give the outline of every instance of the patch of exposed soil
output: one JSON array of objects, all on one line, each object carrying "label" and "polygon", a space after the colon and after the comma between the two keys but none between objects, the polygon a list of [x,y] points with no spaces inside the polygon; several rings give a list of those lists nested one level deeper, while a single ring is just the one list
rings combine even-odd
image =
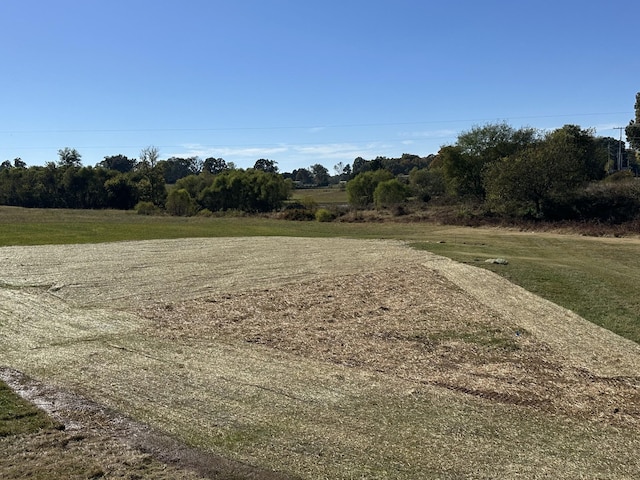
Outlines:
[{"label": "patch of exposed soil", "polygon": [[502,403],[515,404],[546,411],[619,424],[640,426],[640,376],[604,376],[568,362],[561,351],[532,334],[514,318],[506,318],[428,267],[419,265],[401,265],[359,274],[349,274],[331,278],[320,278],[291,285],[209,296],[200,299],[159,305],[143,309],[142,314],[153,322],[149,334],[167,338],[245,341],[329,362],[381,372]]},{"label": "patch of exposed soil", "polygon": [[112,478],[184,480],[202,478],[232,480],[249,479],[274,480],[284,480],[292,477],[258,468],[188,447],[166,435],[110,409],[64,390],[32,379],[13,369],[2,367],[0,371],[0,379],[20,395],[48,413],[61,425],[60,429],[12,438],[0,439],[3,452],[0,468],[4,478],[22,478],[33,475],[45,475],[49,478]]}]

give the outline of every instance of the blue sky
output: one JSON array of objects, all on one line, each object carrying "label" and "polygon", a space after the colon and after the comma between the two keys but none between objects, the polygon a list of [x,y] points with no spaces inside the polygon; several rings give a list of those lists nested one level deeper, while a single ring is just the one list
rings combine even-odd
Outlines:
[{"label": "blue sky", "polygon": [[568,123],[596,129],[597,135],[619,137],[614,127],[626,126],[634,116],[635,93],[640,91],[640,57],[638,46],[640,3],[635,0],[581,1],[443,0],[224,0],[1,0],[0,5],[0,161],[20,157],[30,166],[57,160],[57,150],[68,146],[81,152],[84,165],[94,165],[108,155],[122,154],[136,158],[144,147],[157,146],[162,158],[177,156],[221,157],[246,169],[261,157],[275,160],[282,172],[319,163],[331,171],[339,161],[349,165],[358,156],[366,157],[435,154],[442,145],[454,143],[458,134],[477,125],[505,121],[515,127],[556,128]]}]

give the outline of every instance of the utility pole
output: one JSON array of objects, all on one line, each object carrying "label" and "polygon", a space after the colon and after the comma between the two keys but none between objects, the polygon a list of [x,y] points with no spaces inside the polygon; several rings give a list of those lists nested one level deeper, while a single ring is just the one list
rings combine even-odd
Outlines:
[{"label": "utility pole", "polygon": [[622,139],[621,141],[622,136],[622,132],[625,127],[615,127],[612,129],[618,129],[620,132],[620,137],[618,147],[618,152],[617,156],[618,164],[618,170],[621,171],[622,169]]}]

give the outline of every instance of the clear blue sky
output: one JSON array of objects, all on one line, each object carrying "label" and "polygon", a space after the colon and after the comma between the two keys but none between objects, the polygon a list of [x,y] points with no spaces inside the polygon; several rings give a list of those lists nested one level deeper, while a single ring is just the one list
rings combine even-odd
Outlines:
[{"label": "clear blue sky", "polygon": [[137,158],[142,147],[157,146],[162,158],[177,156],[221,157],[245,169],[261,157],[275,160],[282,172],[321,163],[331,171],[339,161],[349,165],[358,156],[370,159],[380,155],[394,157],[406,152],[425,156],[454,141],[459,133],[477,125],[505,121],[515,127],[556,128],[568,123],[596,129],[597,135],[619,137],[613,127],[626,126],[634,116],[635,93],[640,91],[639,2],[635,0],[539,0],[535,1],[493,0],[59,0],[1,0],[0,11],[0,161],[21,157],[29,166],[57,160],[57,150],[68,146],[81,152],[83,165],[94,165],[108,155],[122,154]]}]

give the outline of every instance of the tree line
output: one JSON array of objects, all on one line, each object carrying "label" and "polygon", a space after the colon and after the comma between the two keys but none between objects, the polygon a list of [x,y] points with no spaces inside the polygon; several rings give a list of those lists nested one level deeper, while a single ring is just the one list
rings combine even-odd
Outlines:
[{"label": "tree line", "polygon": [[347,185],[348,200],[353,206],[382,208],[405,203],[411,198],[426,205],[435,199],[446,202],[477,206],[484,214],[519,218],[589,220],[621,222],[637,218],[640,212],[640,183],[637,178],[638,166],[634,149],[625,149],[625,143],[610,137],[596,137],[593,131],[574,125],[567,125],[547,133],[530,128],[516,129],[504,122],[475,127],[460,134],[454,144],[443,146],[437,154],[428,158],[429,163],[425,168],[413,167],[405,181],[379,162],[365,162],[365,171],[357,174]]},{"label": "tree line", "polygon": [[395,174],[408,174],[411,169],[427,165],[429,161],[416,155],[404,154],[399,160],[381,157],[368,161],[358,157],[352,165],[340,163],[334,166],[335,176],[321,163],[280,174],[276,160],[258,159],[251,169],[239,169],[231,162],[212,157],[200,161],[199,157],[159,159],[159,150],[153,146],[143,149],[136,160],[120,154],[106,157],[94,166],[82,166],[82,154],[75,149],[67,147],[58,151],[58,161],[41,166],[28,167],[20,158],[0,163],[0,204],[32,208],[119,209],[131,209],[140,206],[144,212],[153,213],[164,210],[175,215],[191,215],[198,212],[236,210],[251,212],[265,212],[279,209],[289,197],[293,188],[322,187],[350,180],[359,173],[384,167]]},{"label": "tree line", "polygon": [[[232,163],[220,158],[208,158],[202,161],[197,158],[171,158],[160,161],[158,148],[149,147],[142,150],[138,160],[121,155],[109,156],[95,166],[82,166],[80,153],[71,147],[58,150],[59,161],[48,163],[44,166],[28,167],[20,158],[0,164],[0,204],[5,205],[42,208],[113,209],[131,209],[137,206],[148,212],[164,210],[177,215],[189,215],[201,210],[220,211],[233,209],[254,212],[270,211],[279,208],[290,195],[292,183],[277,173],[276,161],[260,158],[251,169],[239,169]],[[168,189],[168,183],[176,187]]]},{"label": "tree line", "polygon": [[377,157],[369,161],[359,156],[351,164],[337,163],[333,175],[320,163],[281,174],[275,160],[260,159],[249,169],[241,169],[221,158],[171,158],[161,161],[156,147],[142,149],[137,160],[121,155],[108,156],[93,167],[82,166],[80,153],[71,147],[58,150],[59,159],[44,166],[28,167],[20,158],[0,163],[0,204],[28,207],[53,208],[130,209],[135,207],[148,212],[163,210],[175,215],[191,215],[198,212],[236,210],[251,212],[266,212],[281,209],[290,196],[293,188],[320,187],[332,184],[345,184],[351,208],[396,208],[410,204],[415,208],[427,208],[435,202],[476,206],[486,215],[542,219],[570,219],[620,222],[638,218],[640,210],[640,187],[636,152],[640,149],[640,91],[636,96],[635,117],[625,129],[631,148],[615,138],[596,136],[594,131],[573,124],[545,132],[530,128],[515,128],[505,123],[486,124],[460,133],[455,143],[443,146],[437,153],[423,157],[406,153],[398,158]]},{"label": "tree line", "polygon": [[615,138],[594,136],[594,132],[571,124],[547,133],[529,128],[515,129],[504,122],[475,127],[460,134],[454,144],[443,146],[437,154],[426,156],[404,154],[398,158],[377,157],[371,160],[358,157],[350,164],[334,165],[335,176],[320,164],[281,174],[275,160],[259,159],[251,169],[240,169],[220,158],[170,158],[162,161],[155,146],[142,150],[137,160],[121,155],[109,156],[95,166],[82,166],[80,153],[70,148],[60,149],[58,163],[51,162],[41,167],[29,167],[20,159],[0,163],[0,204],[28,207],[52,208],[129,209],[142,205],[149,212],[164,210],[175,215],[192,215],[201,211],[241,210],[248,212],[267,212],[282,208],[295,186],[324,186],[334,183],[345,183],[350,205],[355,208],[389,208],[410,203],[418,208],[428,208],[434,201],[480,205],[492,215],[555,219],[597,219],[605,221],[624,221],[636,216],[640,208],[639,184],[631,175],[638,167],[634,151]]}]

